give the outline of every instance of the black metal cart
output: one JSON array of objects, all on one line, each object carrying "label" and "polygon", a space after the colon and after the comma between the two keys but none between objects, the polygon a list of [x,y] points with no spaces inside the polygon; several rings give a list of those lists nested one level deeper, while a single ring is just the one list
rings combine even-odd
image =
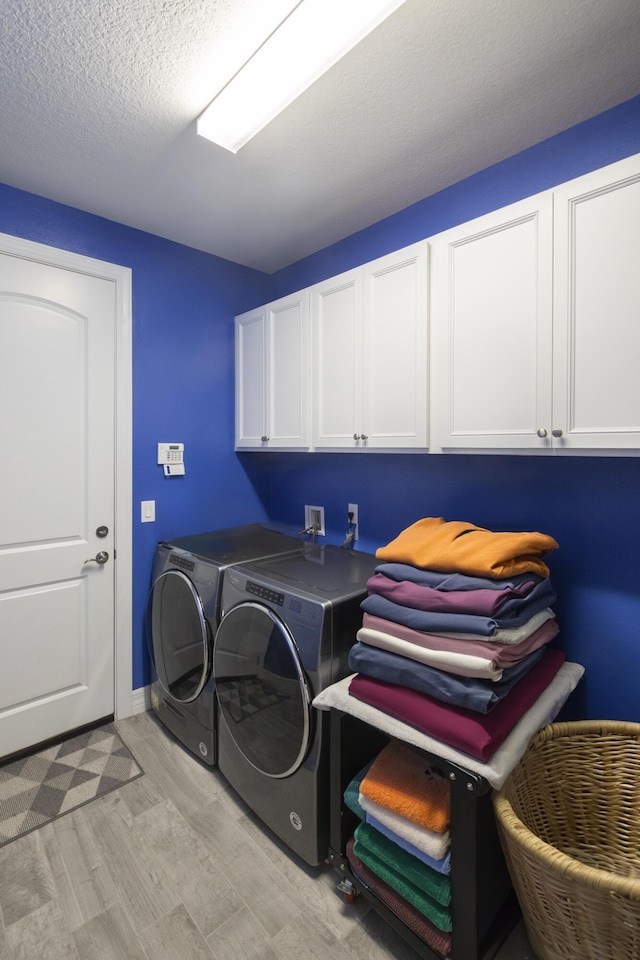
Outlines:
[{"label": "black metal cart", "polygon": [[[423,751],[428,764],[451,782],[451,824],[452,950],[449,960],[491,960],[519,918],[520,913],[498,839],[491,799],[491,786],[484,778],[434,754]],[[388,735],[365,721],[332,707],[330,711],[331,768],[330,773],[330,861],[342,878],[341,887],[349,900],[351,891],[365,897],[374,909],[423,957],[433,960],[443,960],[441,956],[414,932],[358,877],[353,874],[346,856],[346,845],[358,822],[358,818],[343,802],[344,791],[354,777],[391,739]]]}]

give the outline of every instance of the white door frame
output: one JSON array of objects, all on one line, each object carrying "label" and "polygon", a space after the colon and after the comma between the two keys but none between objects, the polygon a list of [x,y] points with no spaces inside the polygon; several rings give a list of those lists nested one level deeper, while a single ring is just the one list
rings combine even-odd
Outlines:
[{"label": "white door frame", "polygon": [[117,556],[115,567],[114,626],[115,638],[114,699],[115,719],[131,716],[134,711],[132,683],[132,324],[131,269],[35,242],[0,233],[0,252],[14,255],[74,271],[114,281],[116,294],[116,400],[115,423],[115,533],[114,546]]}]

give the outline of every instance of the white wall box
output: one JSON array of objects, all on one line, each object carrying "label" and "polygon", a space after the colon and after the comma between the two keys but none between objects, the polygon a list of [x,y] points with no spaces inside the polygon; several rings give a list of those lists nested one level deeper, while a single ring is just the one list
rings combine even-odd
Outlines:
[{"label": "white wall box", "polygon": [[434,336],[434,392],[432,401],[439,446],[443,449],[543,452],[616,450],[620,452],[640,449],[640,391],[637,378],[637,359],[640,354],[640,273],[637,268],[637,252],[640,247],[640,157],[635,156],[441,234],[432,240],[432,324]]},{"label": "white wall box", "polygon": [[428,359],[428,245],[425,240],[311,287],[312,445],[315,449],[354,450],[427,450],[428,396],[427,381]]},{"label": "white wall box", "polygon": [[236,449],[307,449],[309,445],[309,299],[307,291],[301,291],[241,315],[235,318],[235,337]]}]

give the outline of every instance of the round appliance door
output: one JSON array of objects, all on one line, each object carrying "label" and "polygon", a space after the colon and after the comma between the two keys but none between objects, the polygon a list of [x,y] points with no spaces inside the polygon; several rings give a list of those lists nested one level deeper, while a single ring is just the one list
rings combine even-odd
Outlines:
[{"label": "round appliance door", "polygon": [[232,608],[223,618],[218,628],[214,644],[213,667],[220,712],[238,749],[247,761],[264,775],[274,778],[284,778],[295,772],[306,757],[311,739],[312,710],[310,690],[293,638],[286,626],[271,610],[257,603],[247,602]]},{"label": "round appliance door", "polygon": [[211,636],[200,598],[193,583],[182,571],[168,570],[160,575],[153,584],[147,610],[147,634],[150,653],[158,681],[165,692],[176,701],[187,703],[196,699],[208,680],[211,664]]}]

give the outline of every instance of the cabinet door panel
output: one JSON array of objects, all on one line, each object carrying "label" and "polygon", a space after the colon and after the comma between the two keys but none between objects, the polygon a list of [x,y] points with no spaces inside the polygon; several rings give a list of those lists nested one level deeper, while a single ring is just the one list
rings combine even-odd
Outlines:
[{"label": "cabinet door panel", "polygon": [[427,448],[427,398],[428,289],[427,268],[428,249],[425,242],[387,256],[365,267],[364,309],[364,429],[369,447]]},{"label": "cabinet door panel", "polygon": [[266,313],[264,307],[236,318],[236,449],[261,447],[261,438],[265,432],[265,355]]},{"label": "cabinet door panel", "polygon": [[640,158],[634,157],[590,174],[555,191],[555,271],[556,275],[554,365],[554,428],[563,430],[560,445],[570,448],[640,448],[640,391],[637,371],[640,354],[640,271],[637,266],[640,247]]},{"label": "cabinet door panel", "polygon": [[267,431],[269,447],[307,447],[309,440],[308,412],[309,408],[308,317],[308,294],[303,292],[292,298],[279,301],[269,307],[267,312],[269,334],[268,341],[267,381],[268,387],[268,424]]},{"label": "cabinet door panel", "polygon": [[[551,379],[551,296],[552,262],[551,239],[551,196],[543,196],[506,208],[435,238],[432,276],[435,285],[433,322],[439,326],[438,370],[441,442],[443,447],[522,448],[550,447]],[[546,438],[539,437],[538,430],[547,432]]]},{"label": "cabinet door panel", "polygon": [[362,288],[360,271],[352,271],[313,287],[311,307],[313,334],[313,348],[314,384],[313,443],[315,447],[338,447],[355,448],[354,433],[362,433],[362,358],[361,354],[362,316]]}]

